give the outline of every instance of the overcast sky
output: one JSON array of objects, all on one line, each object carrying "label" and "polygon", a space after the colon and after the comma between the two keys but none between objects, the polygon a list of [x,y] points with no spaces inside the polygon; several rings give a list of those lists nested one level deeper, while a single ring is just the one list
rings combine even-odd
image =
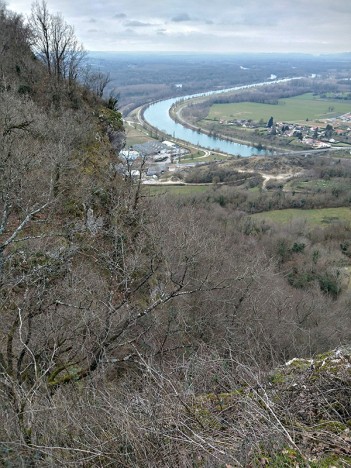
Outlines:
[{"label": "overcast sky", "polygon": [[[210,52],[293,52],[322,53],[351,51],[351,0],[117,0],[48,0],[47,4],[51,13],[61,12],[68,23],[74,26],[76,34],[87,50],[102,51],[187,51]],[[30,0],[8,0],[7,4],[9,9],[27,15],[30,11]]]}]

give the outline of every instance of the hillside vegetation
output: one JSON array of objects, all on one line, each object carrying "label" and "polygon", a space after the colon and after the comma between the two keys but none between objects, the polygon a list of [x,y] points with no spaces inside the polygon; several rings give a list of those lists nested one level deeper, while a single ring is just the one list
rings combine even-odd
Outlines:
[{"label": "hillside vegetation", "polygon": [[[51,15],[44,3],[35,5],[29,26],[17,15],[0,6],[0,309],[0,465],[11,467],[79,466],[84,467],[125,466],[129,467],[342,466],[350,465],[350,369],[351,299],[347,273],[350,264],[349,221],[314,230],[301,223],[288,226],[253,220],[249,213],[286,206],[292,198],[280,191],[250,191],[251,186],[237,186],[237,172],[214,174],[227,180],[221,194],[217,178],[210,196],[205,192],[185,196],[149,195],[126,171],[117,173],[118,155],[124,141],[123,125],[114,98],[102,100],[100,75],[80,80],[84,53],[72,30],[59,15]],[[69,44],[69,55],[55,56],[50,26],[59,27]],[[337,206],[351,202],[344,191],[338,198]],[[212,168],[202,171],[199,177],[210,177]],[[347,179],[347,163],[340,164]],[[321,206],[329,193],[317,199]],[[51,39],[42,44],[43,32]],[[259,162],[250,163],[258,169]]]}]

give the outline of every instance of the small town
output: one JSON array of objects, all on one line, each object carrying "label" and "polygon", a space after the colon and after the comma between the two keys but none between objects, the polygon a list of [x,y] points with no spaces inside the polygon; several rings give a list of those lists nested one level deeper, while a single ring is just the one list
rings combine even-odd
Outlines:
[{"label": "small town", "polygon": [[326,119],[322,119],[312,125],[295,123],[287,122],[274,122],[272,117],[267,124],[266,129],[262,129],[262,122],[257,123],[249,119],[224,120],[220,120],[219,123],[224,126],[234,126],[244,128],[255,129],[257,133],[267,137],[276,137],[280,140],[286,140],[294,138],[300,141],[302,145],[306,145],[315,149],[331,148],[343,144],[348,144],[351,140],[351,112],[338,117]]}]

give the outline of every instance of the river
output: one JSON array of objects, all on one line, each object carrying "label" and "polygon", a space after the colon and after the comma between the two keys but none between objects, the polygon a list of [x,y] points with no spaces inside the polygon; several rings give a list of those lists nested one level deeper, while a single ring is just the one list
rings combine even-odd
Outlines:
[{"label": "river", "polygon": [[169,112],[171,106],[177,102],[199,97],[225,93],[232,91],[271,84],[286,82],[295,79],[301,79],[300,76],[295,78],[289,78],[258,83],[202,93],[195,94],[186,96],[168,99],[154,103],[147,107],[144,113],[144,119],[152,126],[176,139],[179,139],[204,148],[212,150],[245,157],[261,154],[272,153],[264,149],[258,149],[251,145],[246,145],[207,135],[185,127],[181,124],[176,122],[170,117]]}]

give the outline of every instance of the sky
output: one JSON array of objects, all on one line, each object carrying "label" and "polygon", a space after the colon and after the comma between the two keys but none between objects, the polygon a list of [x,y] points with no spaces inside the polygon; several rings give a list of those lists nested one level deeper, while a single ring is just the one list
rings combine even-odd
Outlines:
[{"label": "sky", "polygon": [[[76,35],[88,51],[174,51],[229,53],[252,52],[293,52],[318,54],[351,51],[351,0],[117,0],[46,0],[50,13],[60,12],[68,23],[74,26]],[[21,13],[25,16],[30,13],[30,0],[6,0],[8,9]]]}]

